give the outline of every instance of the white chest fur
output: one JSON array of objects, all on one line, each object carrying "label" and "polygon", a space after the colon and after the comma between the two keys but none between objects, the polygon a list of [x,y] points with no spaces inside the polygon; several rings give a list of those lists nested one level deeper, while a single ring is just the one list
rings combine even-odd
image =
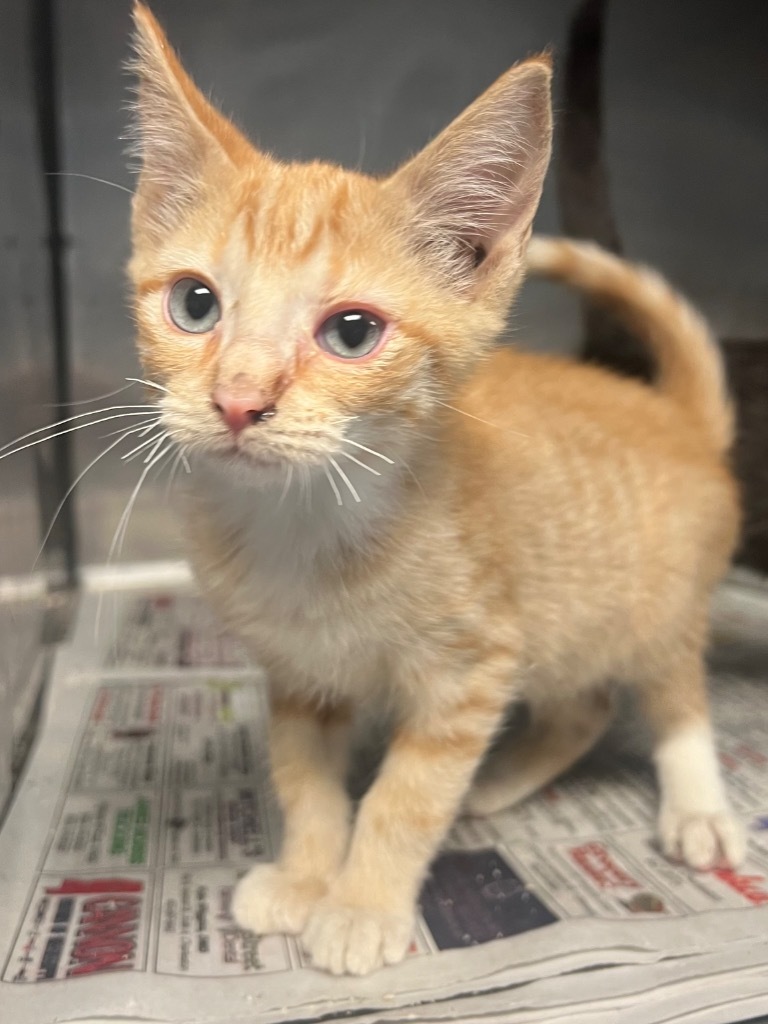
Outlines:
[{"label": "white chest fur", "polygon": [[396,509],[400,491],[399,474],[393,466],[388,479],[359,471],[352,481],[360,502],[345,492],[341,502],[321,471],[303,477],[296,472],[288,487],[282,479],[257,488],[214,466],[196,467],[186,509],[191,545],[191,557],[200,581],[226,622],[246,641],[255,656],[289,678],[288,685],[318,685],[337,691],[360,686],[361,676],[370,681],[379,674],[385,648],[398,643],[399,624],[392,608],[382,601],[380,581],[364,569],[367,559],[375,553],[377,539]]}]

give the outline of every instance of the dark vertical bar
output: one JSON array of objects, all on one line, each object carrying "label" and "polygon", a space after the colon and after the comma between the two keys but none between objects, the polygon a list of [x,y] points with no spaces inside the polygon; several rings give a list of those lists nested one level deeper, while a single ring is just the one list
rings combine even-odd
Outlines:
[{"label": "dark vertical bar", "polygon": [[[48,224],[48,249],[55,395],[59,418],[70,416],[71,386],[69,350],[67,296],[64,263],[66,240],[63,230],[63,216],[61,196],[61,160],[54,0],[32,0],[30,41],[32,50],[33,93],[37,122],[40,159],[43,176],[43,192]],[[65,434],[50,442],[53,453],[52,461],[37,460],[42,531],[46,530],[72,479],[72,452],[71,435]],[[47,545],[46,563],[51,575],[51,585],[55,588],[71,586],[76,577],[77,551],[74,506],[71,497],[66,502],[57,518]]]},{"label": "dark vertical bar", "polygon": [[[560,118],[560,140],[556,170],[561,218],[564,232],[572,237],[590,239],[615,252],[621,252],[621,243],[610,200],[609,177],[603,150],[603,104],[602,87],[604,43],[607,0],[584,0],[576,10],[570,27],[566,50],[563,81],[564,108]],[[644,347],[602,310],[586,306],[584,313],[585,337],[582,348],[583,359],[608,366],[623,373],[648,379],[652,376],[651,363]]]},{"label": "dark vertical bar", "polygon": [[560,142],[562,158],[557,165],[557,180],[563,227],[567,234],[577,238],[588,238],[619,254],[622,248],[610,201],[609,178],[603,152],[602,93],[603,55],[606,8],[606,0],[585,0],[576,10],[569,31],[565,56],[563,80],[565,107],[560,119]]}]

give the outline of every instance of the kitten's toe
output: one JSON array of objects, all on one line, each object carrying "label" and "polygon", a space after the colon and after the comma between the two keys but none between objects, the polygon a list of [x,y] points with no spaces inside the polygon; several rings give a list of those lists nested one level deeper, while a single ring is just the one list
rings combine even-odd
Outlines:
[{"label": "kitten's toe", "polygon": [[397,914],[368,908],[344,906],[325,900],[316,908],[302,936],[302,944],[311,957],[313,965],[336,975],[346,974],[365,975],[383,966],[397,963],[405,957],[412,935],[414,922],[412,914]]},{"label": "kitten's toe", "polygon": [[659,833],[663,852],[672,859],[679,860],[697,870],[706,870],[718,866],[737,867],[744,859],[746,852],[746,835],[742,824],[727,810],[710,813],[688,813],[663,809],[660,816]]},{"label": "kitten's toe", "polygon": [[320,879],[296,877],[282,870],[276,864],[259,864],[252,868],[238,883],[233,896],[232,911],[236,921],[242,927],[263,935],[272,933],[297,934],[302,932],[313,909],[325,894],[327,887]]}]

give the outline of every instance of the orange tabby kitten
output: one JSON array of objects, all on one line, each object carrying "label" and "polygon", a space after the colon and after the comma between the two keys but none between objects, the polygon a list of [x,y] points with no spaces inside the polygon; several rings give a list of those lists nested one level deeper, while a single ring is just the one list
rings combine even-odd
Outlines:
[{"label": "orange tabby kitten", "polygon": [[[278,863],[257,865],[241,880],[233,902],[238,922],[259,932],[299,933],[316,966],[335,972],[365,973],[403,958],[412,932],[415,900],[429,863],[459,810],[488,813],[519,800],[564,770],[593,744],[611,719],[610,677],[634,686],[656,735],[655,757],[661,794],[659,830],[664,851],[696,868],[739,861],[745,846],[722,789],[709,721],[703,663],[710,592],[727,566],[737,533],[739,500],[725,460],[733,429],[718,354],[702,320],[659,278],[586,245],[534,239],[527,253],[532,267],[614,304],[647,340],[660,365],[655,390],[569,361],[492,348],[525,269],[526,250],[550,152],[550,65],[545,56],[526,61],[504,75],[429,146],[389,178],[378,180],[323,164],[285,165],[254,149],[196,90],[147,9],[137,5],[138,139],[142,169],[134,204],[132,275],[141,355],[147,373],[168,388],[161,405],[166,428],[192,455],[186,515],[189,549],[200,585],[270,674],[272,774],[284,817],[284,843]],[[345,786],[350,726],[357,711],[376,702],[387,708],[395,724],[387,755],[354,819]],[[531,708],[531,732],[477,771],[512,702]]]}]

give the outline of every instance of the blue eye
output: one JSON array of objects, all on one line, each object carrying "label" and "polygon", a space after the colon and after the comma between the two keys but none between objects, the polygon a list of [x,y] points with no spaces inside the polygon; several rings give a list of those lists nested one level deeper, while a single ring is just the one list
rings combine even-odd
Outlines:
[{"label": "blue eye", "polygon": [[318,329],[316,337],[320,346],[330,353],[345,359],[354,359],[370,354],[378,345],[383,337],[386,325],[382,319],[369,311],[362,309],[351,309],[335,313],[326,319]]},{"label": "blue eye", "polygon": [[175,326],[186,333],[201,334],[212,330],[221,317],[220,303],[215,293],[207,283],[191,277],[179,279],[173,286],[168,297],[168,316]]}]

